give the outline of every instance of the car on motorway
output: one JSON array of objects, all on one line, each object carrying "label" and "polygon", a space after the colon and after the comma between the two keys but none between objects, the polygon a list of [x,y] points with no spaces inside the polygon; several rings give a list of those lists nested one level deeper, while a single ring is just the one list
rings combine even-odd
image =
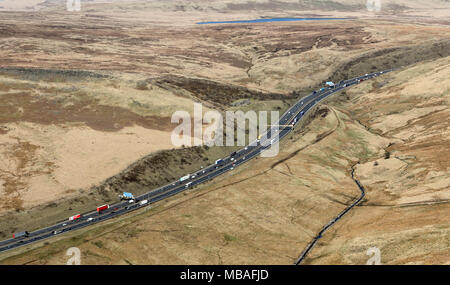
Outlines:
[{"label": "car on motorway", "polygon": [[230,157],[232,157],[236,155],[236,150],[234,153],[233,151],[230,155]]},{"label": "car on motorway", "polygon": [[128,203],[130,203],[130,204],[135,202],[135,200],[129,200]]},{"label": "car on motorway", "polygon": [[93,220],[94,219],[91,217],[86,220],[89,222]]},{"label": "car on motorway", "polygon": [[144,205],[148,203],[148,200],[143,200],[139,202],[140,205]]},{"label": "car on motorway", "polygon": [[190,182],[186,184],[185,187],[186,188],[191,187],[189,186],[193,183],[191,182]]},{"label": "car on motorway", "polygon": [[52,232],[54,236],[55,235],[58,234],[62,232],[61,230],[55,230]]}]

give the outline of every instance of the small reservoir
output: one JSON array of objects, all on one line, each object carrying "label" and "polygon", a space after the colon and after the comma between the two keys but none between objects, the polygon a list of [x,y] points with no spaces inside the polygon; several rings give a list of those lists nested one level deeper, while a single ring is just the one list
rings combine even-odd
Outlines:
[{"label": "small reservoir", "polygon": [[257,23],[276,22],[299,21],[312,21],[325,20],[329,21],[334,20],[347,20],[352,18],[263,18],[265,19],[245,20],[221,21],[200,22],[196,23],[198,24],[226,24],[247,23]]}]

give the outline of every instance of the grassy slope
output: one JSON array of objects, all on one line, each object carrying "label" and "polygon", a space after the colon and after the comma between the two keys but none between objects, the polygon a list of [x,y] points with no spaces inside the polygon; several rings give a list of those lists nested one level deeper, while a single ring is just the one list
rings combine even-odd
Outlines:
[{"label": "grassy slope", "polygon": [[[403,171],[401,184],[395,182],[400,178],[391,174],[391,181],[371,181],[372,175],[366,178],[367,166],[373,168],[376,160],[384,173],[390,173],[388,161],[406,157],[417,150],[417,141],[431,135],[425,131],[416,132],[416,139],[403,142],[404,136],[383,134],[363,125],[368,119],[385,119],[383,112],[408,115],[408,111],[422,106],[401,104],[408,95],[398,91],[413,84],[425,74],[436,79],[448,73],[448,58],[421,65],[365,83],[330,101],[327,107],[315,113],[315,118],[302,134],[297,132],[283,144],[282,152],[274,159],[258,159],[213,183],[188,194],[175,197],[150,211],[107,227],[85,230],[82,235],[71,234],[75,238],[63,237],[49,245],[3,260],[6,264],[17,263],[61,264],[65,262],[65,249],[76,245],[82,250],[84,264],[145,264],[171,264],[175,263],[224,264],[246,263],[253,264],[290,264],[318,229],[360,194],[350,176],[350,168],[358,162],[356,175],[368,190],[367,200],[326,234],[323,241],[313,250],[307,263],[339,263],[364,264],[367,259],[365,252],[369,247],[379,246],[382,252],[382,263],[448,263],[445,251],[448,247],[448,224],[445,183],[446,175],[432,172],[448,168],[448,163],[431,160],[427,167],[435,177],[428,180],[417,179],[415,169],[421,169],[419,164]],[[402,185],[416,183],[421,188],[440,179],[443,190],[429,190],[429,197],[422,197],[423,191],[416,192],[403,189]],[[426,104],[448,104],[448,93],[437,80],[436,93],[431,93]],[[402,126],[402,130],[415,129],[421,121],[437,113],[430,111]],[[386,96],[400,102],[385,110],[380,101],[386,100]],[[444,120],[433,132],[437,134],[448,128]],[[412,207],[401,200],[412,195],[416,199]],[[373,108],[372,112],[357,112],[361,107],[363,101],[365,105],[364,109]],[[426,155],[433,155],[432,145],[424,149]],[[385,159],[387,149],[392,153],[390,159]],[[383,183],[389,183],[388,192],[384,188]],[[439,141],[432,141],[438,147]]]},{"label": "grassy slope", "polygon": [[449,264],[449,234],[450,219],[448,215],[450,198],[449,151],[450,80],[450,56],[442,59],[419,64],[396,74],[348,92],[351,100],[338,106],[347,110],[356,119],[378,136],[391,140],[391,144],[386,148],[384,157],[375,157],[356,167],[356,176],[367,189],[366,201],[333,229],[327,235],[312,254],[308,262],[314,264],[362,264],[369,258],[365,251],[370,247],[378,247],[381,252],[381,263],[386,264]]},{"label": "grassy slope", "polygon": [[[289,76],[283,76],[283,74],[279,74],[279,70],[275,66],[286,66],[287,63],[296,62],[297,60],[303,64],[308,61],[312,59],[317,60],[317,54],[325,53],[330,51],[322,50],[316,54],[314,53],[307,53],[306,58],[298,57],[295,53],[287,55],[281,52],[281,59],[270,59],[272,53],[276,53],[278,47],[270,44],[264,47],[267,58],[264,56],[256,61],[249,73],[252,79],[256,82],[261,79],[266,79],[265,88],[271,90],[291,90],[294,88],[300,86],[296,82],[300,82],[300,81],[295,78],[301,75],[295,72],[297,65],[291,66],[293,73]],[[61,203],[61,207],[62,211],[57,212],[56,214],[52,212],[53,213],[42,218],[45,220],[42,224],[48,223],[49,215],[54,220],[62,218],[69,216],[70,210],[67,210],[72,207],[81,210],[86,209],[91,209],[97,203],[101,201],[105,201],[105,195],[99,194],[94,198],[96,199],[82,197],[82,198],[76,201],[71,200]],[[233,55],[231,59],[227,57],[223,57],[225,62],[228,64],[241,66],[243,64],[245,67],[248,63],[248,57],[252,58],[252,64],[253,62],[253,57],[256,53],[253,51],[248,52],[251,46],[247,47],[241,48],[233,48],[229,49]],[[376,152],[378,154],[379,149],[381,154],[380,146],[376,145],[371,148],[367,146],[362,147],[362,150],[351,150],[357,152],[348,155],[352,162],[358,158],[362,158],[367,159],[374,156]],[[226,70],[228,76],[225,81],[239,81],[243,77],[248,76],[244,73],[239,72],[235,69],[231,68]],[[358,74],[363,73],[370,70],[370,65],[367,65],[369,61],[363,59],[361,64],[354,64],[355,68],[350,69],[352,74]],[[331,163],[328,156],[322,156],[322,152],[320,153],[312,153],[310,158],[318,163],[327,165]],[[196,169],[199,165],[199,160],[195,160],[197,161],[192,164],[184,169],[179,169],[169,175],[168,177],[175,177],[180,174],[183,174],[191,169]],[[325,65],[336,61],[335,59],[341,57],[342,53],[337,54],[335,50],[328,55],[329,58],[320,58],[319,61]],[[346,138],[343,139],[344,141],[348,139],[361,139],[365,137],[365,134],[361,135],[357,130],[351,130],[346,134]],[[25,215],[21,217],[19,216],[16,220],[8,218],[4,219],[11,227],[11,225],[15,226],[22,223],[21,221],[25,221],[29,220],[27,215],[26,217]],[[78,54],[81,52],[85,52],[87,54],[95,50],[102,50],[104,46],[101,44],[93,43],[88,50],[79,50],[74,54]],[[396,65],[395,61],[402,53],[393,52],[386,58],[388,63]],[[200,70],[206,70],[205,74],[199,73],[199,75],[204,75],[208,73],[208,77],[211,70],[215,72],[218,70],[222,70],[223,62],[221,64],[210,69],[205,69],[204,66],[201,66]],[[413,51],[405,59],[401,57],[401,62],[411,63],[410,59],[417,59]],[[21,47],[18,47],[17,55],[21,59],[29,57],[31,55],[28,53],[21,53]],[[323,79],[329,74],[331,74],[331,70],[321,70],[320,76],[317,78]],[[311,85],[316,83],[318,79],[312,75],[313,79],[309,77],[307,82]],[[111,192],[106,195],[106,200],[116,197],[117,192]],[[131,190],[136,191],[140,191],[142,185],[131,185]],[[337,40],[335,39],[327,39],[325,36],[325,46],[329,43],[331,44]],[[230,238],[229,234],[223,234],[225,241],[232,241],[236,239]],[[326,129],[319,133],[313,133],[313,136],[316,135],[326,134],[331,129]],[[136,36],[148,35],[148,31],[144,31],[143,33],[137,33]],[[233,35],[233,33],[228,34],[228,32],[224,33],[219,35],[221,36],[225,36],[225,40],[229,35]],[[108,67],[113,68],[125,69],[130,67],[119,66],[121,67],[113,66]],[[34,213],[40,213],[42,212],[42,208],[36,208]],[[148,70],[148,65],[143,65],[139,67],[144,70]],[[103,58],[104,64],[108,64],[110,58]],[[311,46],[316,44],[316,39],[314,36],[312,39]],[[168,261],[165,259],[159,260],[155,258],[154,262],[163,262]],[[164,64],[171,61],[169,53],[169,57],[165,59]],[[86,36],[87,39],[96,37],[96,34]],[[215,263],[216,261],[212,257],[208,257],[210,262]],[[284,50],[284,49],[289,50],[290,46],[282,46],[281,49]],[[65,62],[65,58],[60,62],[56,62],[57,66]],[[186,256],[185,259],[180,259],[179,263],[189,260]],[[332,180],[339,181],[337,178],[332,175],[330,176]],[[304,237],[299,247],[301,247],[303,243],[308,238]],[[378,61],[381,65],[376,67],[386,66],[382,61]],[[44,260],[46,262],[52,262],[50,257]],[[40,224],[33,221],[33,226],[35,227]],[[340,110],[335,110],[338,116],[343,114],[338,111]],[[274,106],[278,106],[281,104],[278,102],[274,102]],[[216,153],[210,157],[212,157],[223,155]],[[30,48],[30,45],[25,47],[25,44],[22,48],[26,49]],[[134,111],[142,111],[142,109],[135,108]],[[117,256],[114,262],[120,262]],[[330,123],[329,127],[333,130],[333,125]],[[331,150],[325,148],[321,151],[329,151]],[[141,261],[145,262],[146,258],[142,257]],[[88,64],[83,67],[91,67],[93,66]],[[238,43],[242,42],[242,39],[237,39]],[[267,79],[267,74],[270,74],[271,78]],[[78,60],[75,56],[72,61],[76,61]],[[280,80],[276,85],[271,82],[277,82],[277,80]],[[317,225],[314,225],[314,227],[319,226],[320,222],[317,222]],[[203,48],[207,49],[210,46],[206,45]],[[268,258],[270,261],[270,256],[264,256],[264,258]],[[95,263],[97,262],[94,258],[91,262]],[[430,34],[429,38],[430,37],[434,37],[436,35]],[[282,264],[285,260],[279,259]],[[332,154],[334,153],[323,152],[323,153],[328,154]],[[265,209],[261,209],[261,211],[267,211],[266,207]],[[318,37],[323,42],[324,38]],[[245,56],[242,56],[242,51],[244,51]],[[144,55],[147,56],[148,52],[144,52]],[[244,63],[240,62],[245,57]],[[294,253],[292,253],[289,258],[293,257]],[[12,59],[8,56],[8,62]],[[283,204],[278,207],[286,207]],[[9,227],[9,231],[13,231],[13,229]],[[232,256],[232,249],[229,256]],[[179,43],[174,43],[175,47]],[[346,70],[349,68],[344,68],[341,70]],[[336,209],[339,209],[338,205],[336,205]],[[272,36],[269,32],[268,37]],[[414,42],[414,39],[409,39],[413,42]],[[362,44],[368,44],[366,41]],[[194,57],[195,59],[195,55],[188,55]],[[191,72],[191,69],[186,69],[190,72]],[[286,213],[280,213],[281,216]],[[252,221],[253,217],[248,219]],[[180,69],[176,66],[177,71]],[[29,42],[33,44],[33,40]],[[422,50],[426,50],[426,47],[422,49]],[[358,57],[357,61],[361,61]],[[195,70],[199,70],[198,68],[194,68]],[[151,173],[151,169],[147,170]],[[311,203],[311,207],[315,206]],[[314,231],[310,230],[310,234]],[[301,35],[301,30],[298,34]],[[226,65],[227,69],[230,66]],[[301,82],[306,82],[302,79]],[[257,101],[256,105],[260,104]],[[192,155],[188,154],[189,158]],[[337,167],[333,164],[332,167]],[[302,226],[307,227],[306,224]],[[276,254],[274,250],[272,253]],[[247,240],[243,243],[246,244]],[[288,80],[284,79],[288,77]],[[198,214],[204,214],[203,212]],[[346,45],[343,46],[345,49]],[[445,48],[443,51],[446,52]],[[246,225],[245,221],[243,224]],[[420,58],[421,60],[425,58]],[[246,106],[249,108],[251,106]],[[335,163],[337,162],[335,161],[332,162]],[[343,173],[347,171],[342,171]],[[308,45],[310,44],[308,41]],[[154,62],[151,64],[155,64]],[[316,65],[320,65],[319,63]],[[275,78],[276,80],[272,80]],[[338,150],[334,150],[335,152]],[[32,216],[36,216],[35,214]],[[343,163],[342,161],[339,162]],[[143,185],[146,186],[147,184]]]}]

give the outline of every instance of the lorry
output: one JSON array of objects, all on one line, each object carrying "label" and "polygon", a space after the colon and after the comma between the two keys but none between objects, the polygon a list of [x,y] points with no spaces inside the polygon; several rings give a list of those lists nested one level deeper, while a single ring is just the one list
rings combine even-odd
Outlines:
[{"label": "lorry", "polygon": [[135,199],[132,193],[127,192],[123,192],[123,194],[118,196],[121,198],[119,199],[124,200],[133,200]]},{"label": "lorry", "polygon": [[219,159],[215,161],[215,163],[216,165],[221,164],[223,163],[223,159]]},{"label": "lorry", "polygon": [[29,233],[26,231],[22,232],[21,232],[13,234],[13,237],[14,239],[25,238],[29,236]]},{"label": "lorry", "polygon": [[292,125],[295,125],[297,123],[298,119],[299,118],[295,117],[292,123]]},{"label": "lorry", "polygon": [[185,176],[184,176],[179,179],[180,182],[184,181],[190,178],[191,175],[189,174]]},{"label": "lorry", "polygon": [[109,209],[110,206],[107,204],[97,207],[97,212],[100,213],[104,211],[105,210]]},{"label": "lorry", "polygon": [[81,214],[76,214],[78,215],[71,216],[69,219],[69,221],[73,221],[81,218]]}]

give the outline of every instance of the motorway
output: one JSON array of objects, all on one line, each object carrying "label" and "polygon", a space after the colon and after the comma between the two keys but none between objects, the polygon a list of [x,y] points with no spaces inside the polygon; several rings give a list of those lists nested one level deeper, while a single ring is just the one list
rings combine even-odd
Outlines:
[{"label": "motorway", "polygon": [[[277,123],[272,123],[271,128],[264,133],[260,138],[222,160],[219,164],[214,164],[206,167],[190,175],[189,179],[182,181],[175,181],[159,188],[150,191],[137,197],[134,203],[130,203],[126,201],[111,205],[110,208],[100,213],[94,211],[82,214],[81,218],[73,221],[65,220],[51,226],[31,232],[25,237],[0,241],[0,253],[15,248],[40,241],[45,239],[92,225],[147,206],[182,192],[193,187],[211,180],[256,157],[289,134],[307,113],[316,105],[321,101],[333,94],[363,81],[386,73],[393,70],[387,70],[379,72],[368,74],[348,80],[342,81],[337,84],[333,87],[328,87],[312,93],[300,99],[283,114]],[[148,203],[142,204],[146,199]]]}]

